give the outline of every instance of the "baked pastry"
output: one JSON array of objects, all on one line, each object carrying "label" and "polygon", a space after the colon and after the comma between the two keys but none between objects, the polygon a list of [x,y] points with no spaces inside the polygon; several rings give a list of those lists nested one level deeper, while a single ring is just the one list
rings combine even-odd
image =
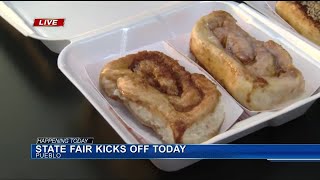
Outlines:
[{"label": "baked pastry", "polygon": [[278,15],[282,18],[289,24],[299,33],[316,44],[320,46],[320,1],[277,1],[275,10]]},{"label": "baked pastry", "polygon": [[153,129],[165,143],[201,143],[213,137],[218,133],[224,119],[224,109],[221,100],[221,95],[214,84],[203,75],[199,74],[192,74],[188,72],[175,60],[161,52],[155,51],[142,51],[135,54],[130,54],[126,56],[110,62],[105,65],[100,74],[100,86],[102,90],[107,96],[120,101],[124,103],[125,105],[141,123]]},{"label": "baked pastry", "polygon": [[304,79],[300,71],[296,69],[288,52],[278,44],[271,40],[265,42],[257,40],[251,36],[237,25],[235,19],[228,13],[224,11],[214,11],[198,20],[192,30],[190,44],[190,49],[197,62],[213,76],[236,100],[248,109],[254,111],[270,110],[281,104],[299,96],[304,90]]}]

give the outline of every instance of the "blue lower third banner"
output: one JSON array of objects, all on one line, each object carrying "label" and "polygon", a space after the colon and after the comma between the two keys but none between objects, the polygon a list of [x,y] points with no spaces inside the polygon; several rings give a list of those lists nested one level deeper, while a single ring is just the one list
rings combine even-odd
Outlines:
[{"label": "blue lower third banner", "polygon": [[31,158],[34,159],[254,159],[285,160],[302,160],[306,161],[311,160],[320,160],[320,145],[312,144],[306,144],[292,145],[288,144],[284,145],[262,145],[254,144],[247,145],[233,144],[217,145],[219,144],[201,145],[182,145],[176,144],[172,145],[156,144],[96,144],[31,144]]}]

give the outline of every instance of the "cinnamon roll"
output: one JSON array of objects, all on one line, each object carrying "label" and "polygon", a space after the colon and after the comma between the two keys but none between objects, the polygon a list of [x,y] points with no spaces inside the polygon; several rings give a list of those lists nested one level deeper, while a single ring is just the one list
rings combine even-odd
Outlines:
[{"label": "cinnamon roll", "polygon": [[320,46],[320,1],[277,1],[275,9],[278,15],[282,18],[296,30],[300,34],[316,44]]},{"label": "cinnamon roll", "polygon": [[265,42],[257,40],[251,36],[237,25],[235,19],[228,13],[224,11],[215,11],[203,17],[195,24],[192,30],[190,44],[190,49],[199,64],[205,69],[239,102],[248,109],[255,111],[270,110],[291,100],[302,94],[305,85],[303,76],[299,70],[293,65],[291,56],[282,46],[271,40]]},{"label": "cinnamon roll", "polygon": [[155,51],[142,51],[135,54],[130,54],[126,56],[110,62],[105,65],[100,75],[100,85],[101,89],[107,96],[122,102],[142,124],[153,129],[164,143],[201,143],[211,138],[217,134],[224,119],[224,108],[220,100],[221,95],[216,86],[202,74],[191,74],[175,60],[161,52]]}]

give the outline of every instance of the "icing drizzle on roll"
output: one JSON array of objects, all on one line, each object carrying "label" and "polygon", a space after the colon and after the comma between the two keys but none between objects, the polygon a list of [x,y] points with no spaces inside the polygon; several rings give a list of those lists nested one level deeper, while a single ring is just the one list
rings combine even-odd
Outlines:
[{"label": "icing drizzle on roll", "polygon": [[[249,72],[256,76],[260,78],[267,77],[278,77],[282,75],[287,75],[288,71],[292,70],[292,60],[288,52],[284,49],[278,44],[271,40],[265,42],[257,40],[251,36],[236,24],[236,20],[230,15],[221,11],[214,19],[208,21],[207,25],[215,37],[219,40],[221,47],[229,54],[244,65]],[[297,75],[297,73],[288,73],[292,75]]]}]

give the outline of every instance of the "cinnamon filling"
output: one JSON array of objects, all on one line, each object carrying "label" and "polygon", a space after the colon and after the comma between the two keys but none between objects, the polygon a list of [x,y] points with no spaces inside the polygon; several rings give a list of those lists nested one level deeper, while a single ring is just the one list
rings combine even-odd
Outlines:
[{"label": "cinnamon filling", "polygon": [[176,111],[183,112],[189,111],[199,104],[203,98],[203,94],[201,90],[197,87],[195,85],[191,78],[191,74],[176,62],[168,59],[169,58],[162,54],[154,53],[142,53],[144,52],[138,54],[134,59],[132,63],[129,67],[133,72],[143,77],[146,83],[150,85],[162,93],[168,95],[170,103],[172,104]]}]

